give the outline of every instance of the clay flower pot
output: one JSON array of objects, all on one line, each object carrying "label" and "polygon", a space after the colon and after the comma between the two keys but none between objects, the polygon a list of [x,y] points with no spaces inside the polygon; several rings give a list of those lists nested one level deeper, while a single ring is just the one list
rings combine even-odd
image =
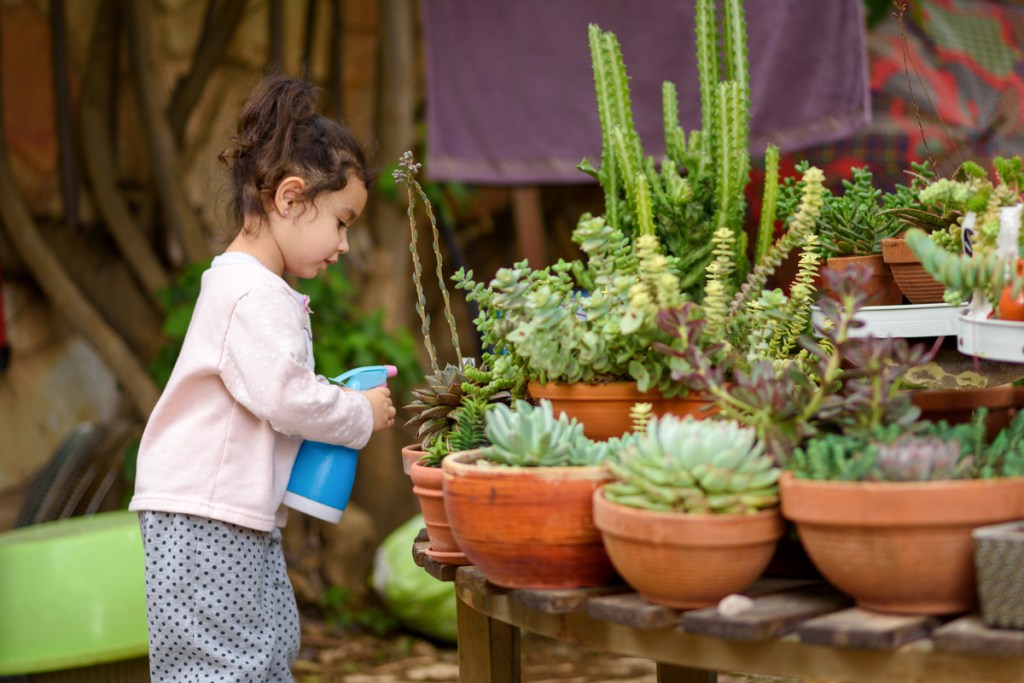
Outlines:
[{"label": "clay flower pot", "polygon": [[[866,287],[867,300],[865,306],[885,306],[898,305],[902,303],[902,294],[895,281],[891,270],[880,253],[867,256],[854,256],[832,257],[826,259],[826,268],[836,271],[852,267],[866,268],[870,271],[871,275]],[[827,279],[822,278],[822,294],[836,299],[835,293],[827,285]]]},{"label": "clay flower pot", "polygon": [[1017,519],[1024,515],[1024,478],[911,482],[848,482],[799,480],[787,471],[780,480],[782,515],[794,522],[810,558],[829,582],[856,599],[858,607],[887,613],[937,615],[967,612],[977,606],[971,530],[980,526]]},{"label": "clay flower pot", "polygon": [[593,523],[591,498],[595,489],[611,479],[610,473],[603,466],[530,467],[477,466],[481,451],[466,451],[448,456],[442,462],[445,503],[455,540],[472,563],[480,569],[491,583],[508,588],[556,589],[601,586],[615,581],[617,576],[604,548],[599,532]]},{"label": "clay flower pot", "polygon": [[778,509],[763,510],[753,514],[690,514],[654,511],[624,506],[607,500],[599,489],[593,494],[594,519],[613,564],[626,582],[648,601],[680,609],[705,607],[717,604],[724,596],[742,591],[762,575],[772,557],[784,529],[784,522]]},{"label": "clay flower pot", "polygon": [[945,286],[925,271],[920,261],[902,237],[882,239],[882,254],[884,262],[890,267],[895,282],[902,294],[912,304],[942,303]]},{"label": "clay flower pot", "polygon": [[406,475],[410,474],[412,464],[421,458],[426,453],[420,443],[415,443],[402,447],[401,451],[403,466],[403,471]]},{"label": "clay flower pot", "polygon": [[413,482],[413,493],[417,496],[423,516],[429,540],[429,548],[424,552],[430,557],[441,564],[462,565],[470,564],[468,558],[460,549],[452,533],[444,503],[441,468],[424,466],[415,461],[410,468],[410,476]]},{"label": "clay flower pot", "polygon": [[1004,428],[1009,424],[1018,411],[1024,404],[1024,387],[1017,387],[1010,384],[1005,384],[990,387],[953,389],[920,389],[911,391],[911,402],[921,410],[921,418],[934,422],[944,420],[951,424],[960,424],[970,422],[977,408],[986,407],[988,411],[985,420],[987,438],[991,440]]},{"label": "clay flower pot", "polygon": [[681,417],[692,415],[697,418],[711,416],[718,411],[709,395],[702,393],[691,393],[681,397],[667,398],[656,392],[640,392],[633,381],[612,382],[601,384],[551,382],[544,384],[531,380],[528,384],[528,392],[535,400],[546,399],[551,401],[555,415],[564,412],[568,417],[577,419],[583,426],[585,435],[592,440],[606,440],[613,437],[618,437],[632,429],[629,413],[634,403],[645,402],[653,404],[653,415],[671,414]]}]

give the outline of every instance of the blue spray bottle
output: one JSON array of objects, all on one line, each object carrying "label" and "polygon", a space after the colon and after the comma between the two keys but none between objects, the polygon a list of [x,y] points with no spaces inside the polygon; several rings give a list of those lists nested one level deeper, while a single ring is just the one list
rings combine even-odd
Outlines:
[{"label": "blue spray bottle", "polygon": [[[328,522],[338,522],[346,508],[354,482],[358,452],[352,448],[306,440],[300,447],[291,474],[283,502],[287,506]],[[398,369],[391,364],[356,368],[329,380],[355,390],[365,390],[385,384],[388,378],[396,375]]]}]

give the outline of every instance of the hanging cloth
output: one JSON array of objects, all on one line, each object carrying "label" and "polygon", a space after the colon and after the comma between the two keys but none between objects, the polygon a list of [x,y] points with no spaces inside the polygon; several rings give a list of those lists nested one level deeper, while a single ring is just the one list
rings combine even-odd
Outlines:
[{"label": "hanging cloth", "polygon": [[[430,179],[505,184],[585,183],[593,180],[575,167],[585,157],[599,166],[601,142],[588,40],[588,24],[593,23],[618,36],[630,81],[634,118],[646,154],[660,159],[663,153],[661,86],[664,80],[677,84],[682,127],[688,131],[701,127],[693,0],[520,0],[498,3],[475,0],[426,0],[421,3],[425,43],[427,144],[424,172]],[[762,156],[767,142],[779,146],[784,152],[840,139],[870,122],[863,0],[748,0],[744,3],[747,25],[751,89],[751,153]]]}]

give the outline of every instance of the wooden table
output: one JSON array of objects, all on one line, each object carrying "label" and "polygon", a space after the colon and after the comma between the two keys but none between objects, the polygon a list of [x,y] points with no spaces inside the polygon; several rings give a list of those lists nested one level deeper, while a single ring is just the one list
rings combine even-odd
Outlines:
[{"label": "wooden table", "polygon": [[454,581],[456,591],[460,679],[466,683],[511,683],[520,681],[520,629],[596,650],[655,660],[660,683],[714,683],[718,672],[740,672],[834,682],[1024,683],[1024,631],[987,628],[976,614],[944,618],[881,615],[856,608],[850,599],[822,581],[764,577],[744,593],[753,600],[751,608],[728,617],[713,608],[680,611],[649,603],[625,585],[569,590],[511,590],[491,585],[477,568],[440,565],[424,554],[428,544],[423,533],[413,546],[413,559],[437,580]]}]

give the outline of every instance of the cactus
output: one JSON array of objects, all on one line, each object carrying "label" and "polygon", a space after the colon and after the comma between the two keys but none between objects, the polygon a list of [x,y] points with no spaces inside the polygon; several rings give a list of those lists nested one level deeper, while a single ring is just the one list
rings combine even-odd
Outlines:
[{"label": "cactus", "polygon": [[599,464],[606,459],[610,450],[608,444],[592,441],[583,434],[583,425],[562,413],[556,419],[550,402],[542,399],[536,407],[523,400],[516,400],[511,408],[504,405],[498,405],[488,413],[485,434],[491,444],[481,450],[486,462],[500,465],[520,467],[586,465]]},{"label": "cactus", "polygon": [[[697,56],[702,128],[687,135],[679,125],[677,90],[672,83],[663,83],[662,102],[666,158],[658,163],[651,157],[644,157],[642,144],[635,128],[625,65],[616,36],[592,24],[589,28],[589,41],[602,139],[601,167],[597,169],[586,159],[579,167],[599,180],[605,195],[605,215],[609,224],[631,237],[653,229],[674,261],[684,292],[695,301],[703,295],[705,269],[712,256],[710,237],[716,229],[727,227],[734,235],[732,258],[736,280],[742,279],[748,269],[743,221],[746,208],[744,190],[749,180],[749,112],[750,92],[745,20],[741,0],[724,0],[721,29],[716,22],[716,0],[698,0],[696,11]],[[723,61],[719,65],[720,41]]]},{"label": "cactus", "polygon": [[618,458],[607,461],[617,481],[604,486],[606,498],[619,504],[654,510],[693,513],[752,513],[778,504],[778,469],[752,431],[732,421],[701,420],[668,416],[649,420],[644,432],[625,444]]}]

